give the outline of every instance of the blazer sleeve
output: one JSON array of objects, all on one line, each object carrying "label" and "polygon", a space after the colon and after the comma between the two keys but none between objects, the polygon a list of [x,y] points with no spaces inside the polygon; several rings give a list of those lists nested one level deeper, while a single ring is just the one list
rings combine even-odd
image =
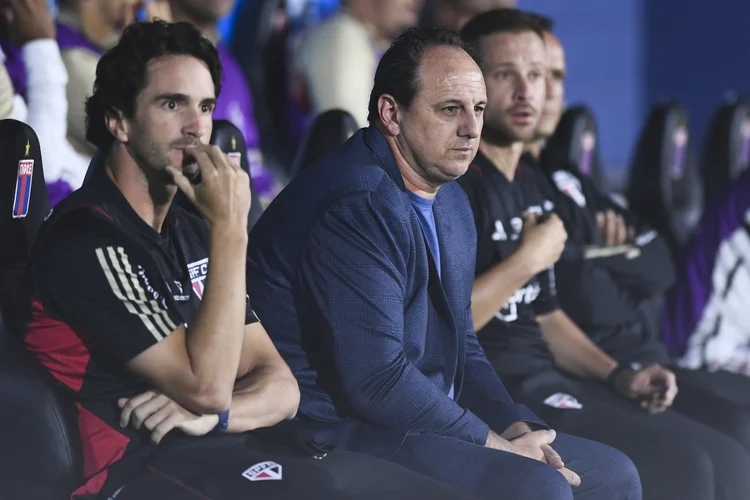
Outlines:
[{"label": "blazer sleeve", "polygon": [[464,379],[459,398],[459,403],[470,410],[488,424],[491,429],[500,435],[513,424],[521,421],[532,424],[538,428],[548,428],[546,424],[528,408],[513,401],[494,369],[487,359],[473,330],[473,322],[471,318],[471,311],[470,306],[468,310],[469,319],[467,327],[466,359],[464,373]]},{"label": "blazer sleeve", "polygon": [[386,427],[448,436],[484,446],[488,435],[488,425],[473,413],[461,407],[444,393],[407,360],[404,350],[404,304],[406,293],[407,258],[404,253],[411,243],[408,223],[398,209],[389,200],[372,193],[357,193],[338,201],[325,212],[311,232],[301,264],[299,277],[304,294],[309,296],[319,321],[327,351],[331,352],[340,390],[347,402],[364,420]]}]

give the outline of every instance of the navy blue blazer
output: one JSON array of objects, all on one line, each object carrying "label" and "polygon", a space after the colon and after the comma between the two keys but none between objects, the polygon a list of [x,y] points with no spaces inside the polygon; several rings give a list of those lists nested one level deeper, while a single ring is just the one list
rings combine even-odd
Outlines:
[{"label": "navy blue blazer", "polygon": [[[442,260],[440,279],[393,155],[382,134],[372,127],[358,131],[346,144],[302,172],[272,202],[250,234],[247,269],[249,298],[272,340],[300,383],[301,397],[298,421],[312,423],[317,439],[341,448],[387,456],[395,452],[408,432],[438,434],[484,445],[490,428],[500,434],[517,420],[544,425],[528,408],[514,403],[483,353],[474,332],[470,305],[476,253],[476,233],[471,209],[463,190],[454,182],[441,186],[433,207]],[[451,383],[455,381],[455,401],[447,397]]]}]

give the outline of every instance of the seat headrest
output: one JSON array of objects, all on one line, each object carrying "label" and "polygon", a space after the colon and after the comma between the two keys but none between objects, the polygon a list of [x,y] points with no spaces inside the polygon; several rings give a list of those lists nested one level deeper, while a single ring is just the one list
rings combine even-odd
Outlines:
[{"label": "seat headrest", "polygon": [[701,160],[701,171],[707,200],[719,200],[735,179],[750,166],[750,103],[743,98],[737,97],[722,103],[716,110],[708,127]]},{"label": "seat headrest", "polygon": [[0,121],[0,240],[0,269],[21,268],[25,265],[29,251],[45,218],[50,213],[50,201],[46,188],[39,142],[36,134],[32,128],[21,122],[10,119]]},{"label": "seat headrest", "polygon": [[247,148],[243,134],[235,125],[226,120],[213,120],[213,129],[210,143],[217,146],[234,162],[244,170],[249,173],[249,160],[247,157]]},{"label": "seat headrest", "polygon": [[309,128],[306,136],[296,158],[293,170],[293,175],[312,164],[317,160],[345,143],[359,128],[356,121],[350,113],[340,109],[334,109],[322,113],[314,119]]},{"label": "seat headrest", "polygon": [[689,144],[689,124],[685,109],[678,102],[670,101],[655,106],[643,130],[638,143],[628,177],[627,196],[631,209],[644,220],[648,222],[672,238],[672,242],[677,248],[684,243],[700,218],[703,205],[703,197],[697,165],[690,151]]},{"label": "seat headrest", "polygon": [[567,109],[563,115],[553,135],[547,140],[542,155],[541,164],[548,169],[565,169],[576,175],[582,175],[591,177],[595,184],[599,186],[602,180],[602,175],[598,147],[598,132],[595,118],[588,107],[581,105],[577,105]]}]

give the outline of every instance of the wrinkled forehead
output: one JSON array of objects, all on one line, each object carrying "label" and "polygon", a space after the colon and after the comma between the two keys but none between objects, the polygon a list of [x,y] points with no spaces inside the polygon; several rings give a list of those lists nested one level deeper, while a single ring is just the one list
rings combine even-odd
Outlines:
[{"label": "wrinkled forehead", "polygon": [[484,78],[479,67],[469,54],[460,49],[452,47],[433,47],[426,50],[419,71],[419,93],[432,100],[439,100],[447,98],[461,99],[474,102],[486,99]]}]

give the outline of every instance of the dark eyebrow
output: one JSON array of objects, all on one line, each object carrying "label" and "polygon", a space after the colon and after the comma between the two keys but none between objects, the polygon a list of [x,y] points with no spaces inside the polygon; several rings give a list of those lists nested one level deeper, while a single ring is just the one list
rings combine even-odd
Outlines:
[{"label": "dark eyebrow", "polygon": [[[190,100],[188,96],[184,94],[178,93],[163,93],[165,94],[160,94],[155,97],[154,101],[174,101],[178,103],[186,103]],[[210,98],[205,98],[201,101],[201,105],[212,105],[212,106],[216,104],[217,99],[212,97]]]}]

